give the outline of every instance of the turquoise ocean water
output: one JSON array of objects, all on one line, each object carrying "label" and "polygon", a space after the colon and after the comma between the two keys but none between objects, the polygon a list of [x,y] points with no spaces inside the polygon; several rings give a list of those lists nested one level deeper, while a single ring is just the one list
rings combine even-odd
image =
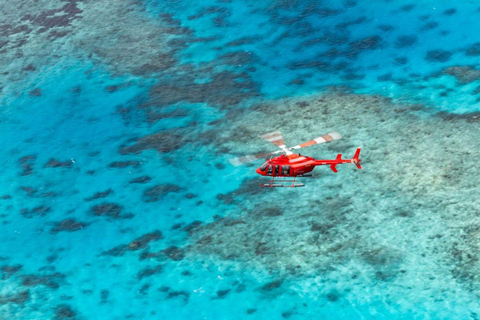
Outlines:
[{"label": "turquoise ocean water", "polygon": [[[298,1],[176,0],[154,1],[60,0],[29,2],[17,0],[0,5],[1,100],[0,119],[0,162],[2,170],[0,181],[0,319],[479,319],[480,242],[477,194],[478,116],[480,109],[480,33],[480,3],[473,1],[420,1],[390,0]],[[261,190],[254,165],[232,167],[229,158],[271,149],[258,135],[280,128],[289,144],[293,145],[337,129],[345,138],[328,146],[315,146],[304,153],[332,159],[339,152],[349,157],[357,146],[363,147],[363,171],[344,166],[335,174],[322,167],[305,188]]]}]

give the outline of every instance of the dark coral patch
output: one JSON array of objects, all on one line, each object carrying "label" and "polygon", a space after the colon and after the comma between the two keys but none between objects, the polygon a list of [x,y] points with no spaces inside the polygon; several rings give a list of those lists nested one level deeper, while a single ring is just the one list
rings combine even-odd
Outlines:
[{"label": "dark coral patch", "polygon": [[196,220],[195,220],[183,228],[183,230],[189,233],[190,233],[195,229],[201,225],[202,225],[202,221]]},{"label": "dark coral patch", "polygon": [[71,219],[66,219],[64,220],[56,223],[55,227],[51,230],[52,233],[56,233],[64,231],[70,232],[74,232],[84,228],[84,227],[88,226],[88,224],[76,221],[77,220]]},{"label": "dark coral patch", "polygon": [[28,290],[24,291],[22,291],[15,294],[5,295],[0,295],[0,305],[3,305],[11,303],[15,304],[19,304],[21,305],[28,301],[30,298],[30,294]]},{"label": "dark coral patch", "polygon": [[222,16],[227,15],[229,14],[229,10],[227,8],[219,6],[209,6],[199,11],[194,15],[188,16],[188,20],[195,20],[203,17],[207,15],[216,14],[218,14]]},{"label": "dark coral patch", "polygon": [[219,57],[219,58],[224,64],[229,65],[233,65],[237,66],[246,64],[253,63],[259,60],[258,56],[253,53],[249,51],[237,51],[233,52],[230,52]]},{"label": "dark coral patch", "polygon": [[453,67],[449,67],[443,70],[444,73],[454,76],[460,83],[464,84],[472,82],[480,79],[480,70],[474,69],[473,67],[469,66],[455,66]]},{"label": "dark coral patch", "polygon": [[77,315],[75,311],[73,311],[72,307],[68,305],[64,304],[62,304],[55,307],[55,320],[62,320],[75,319],[75,318]]},{"label": "dark coral patch", "polygon": [[437,22],[433,21],[427,23],[422,26],[421,25],[420,31],[426,31],[434,29],[440,25]]},{"label": "dark coral patch", "polygon": [[413,35],[404,35],[398,37],[395,43],[395,47],[400,48],[408,47],[414,45],[417,41],[417,36]]},{"label": "dark coral patch", "polygon": [[167,299],[180,298],[182,298],[186,303],[189,299],[189,295],[190,296],[189,292],[185,291],[168,291],[167,294]]},{"label": "dark coral patch", "polygon": [[41,205],[43,206],[38,206],[32,209],[27,209],[25,208],[20,210],[21,215],[27,218],[31,218],[39,216],[42,217],[46,216],[47,213],[51,211],[51,208],[47,206]]},{"label": "dark coral patch", "polygon": [[144,176],[136,178],[135,178],[129,181],[129,183],[134,184],[142,184],[147,183],[152,180],[152,178],[148,176]]},{"label": "dark coral patch", "polygon": [[300,79],[295,79],[291,81],[290,80],[289,85],[302,85],[304,84],[304,80]]},{"label": "dark coral patch", "polygon": [[446,10],[442,13],[447,16],[451,16],[455,14],[458,11],[455,8],[451,8]]},{"label": "dark coral patch", "polygon": [[153,268],[146,268],[138,272],[137,277],[140,280],[146,277],[149,277],[163,272],[164,268],[162,265],[160,265]]},{"label": "dark coral patch", "polygon": [[96,206],[92,207],[90,211],[94,214],[98,216],[102,216],[102,215],[106,216],[115,217],[119,217],[122,210],[121,206],[114,203],[106,203],[99,205],[94,205]]},{"label": "dark coral patch", "polygon": [[137,154],[145,150],[152,149],[156,150],[162,153],[168,153],[176,150],[180,148],[184,145],[183,138],[182,136],[172,132],[168,131],[163,131],[157,133],[140,138],[136,140],[134,145],[130,146],[124,146],[119,149],[120,154],[127,154],[132,153]]},{"label": "dark coral patch", "polygon": [[29,95],[33,97],[40,97],[42,94],[42,90],[38,88],[36,88],[29,91]]},{"label": "dark coral patch", "polygon": [[120,245],[103,253],[103,255],[120,256],[124,255],[127,251],[136,251],[142,249],[147,248],[150,242],[159,240],[163,238],[163,234],[159,230],[153,231],[155,232],[148,233],[136,239],[127,245]]},{"label": "dark coral patch", "polygon": [[67,168],[71,167],[73,163],[72,160],[60,161],[53,158],[52,158],[43,166],[46,168]]},{"label": "dark coral patch", "polygon": [[261,287],[261,290],[264,291],[271,291],[277,289],[282,285],[283,281],[283,280],[279,279],[281,280],[277,280],[267,283]]},{"label": "dark coral patch", "polygon": [[359,54],[364,51],[377,49],[381,47],[383,41],[381,37],[377,35],[367,37],[350,43],[350,47],[346,53],[347,56],[355,56]]},{"label": "dark coral patch", "polygon": [[248,44],[252,44],[258,41],[261,38],[253,37],[242,37],[242,38],[235,40],[229,42],[224,45],[227,47],[233,47],[240,46]]},{"label": "dark coral patch", "polygon": [[344,22],[341,23],[336,25],[335,28],[340,29],[344,29],[350,26],[355,25],[361,24],[367,21],[367,18],[364,16],[357,18],[353,20]]},{"label": "dark coral patch", "polygon": [[32,287],[42,285],[48,287],[52,289],[58,289],[60,286],[59,282],[60,283],[64,281],[65,277],[66,276],[62,274],[57,272],[56,273],[49,275],[26,275],[22,276],[22,284],[23,286]]},{"label": "dark coral patch", "polygon": [[445,62],[451,59],[452,53],[448,51],[442,50],[430,50],[432,51],[428,51],[425,57],[425,60],[432,62]]},{"label": "dark coral patch", "polygon": [[22,69],[25,71],[36,71],[36,67],[31,64],[28,64],[27,66]]},{"label": "dark coral patch", "polygon": [[390,31],[394,29],[394,27],[390,25],[382,24],[383,25],[379,25],[378,28],[383,31],[386,32]]},{"label": "dark coral patch", "polygon": [[464,114],[456,114],[448,112],[443,112],[443,111],[438,113],[438,116],[442,118],[443,120],[448,121],[452,121],[465,120],[469,123],[480,122],[480,112],[475,112]]},{"label": "dark coral patch", "polygon": [[0,270],[3,274],[2,275],[2,280],[4,280],[8,278],[12,275],[18,272],[22,267],[22,265],[3,265]]},{"label": "dark coral patch", "polygon": [[144,195],[145,202],[154,202],[158,201],[162,199],[166,196],[171,193],[176,193],[180,192],[183,188],[173,184],[163,184],[161,185],[157,185],[153,187],[149,188],[145,190],[143,195]]},{"label": "dark coral patch", "polygon": [[330,292],[326,295],[327,300],[331,302],[336,302],[340,299],[339,294],[336,290],[334,290]]},{"label": "dark coral patch", "polygon": [[169,112],[165,112],[159,113],[150,109],[147,112],[147,119],[148,123],[152,124],[158,121],[163,119],[178,118],[187,117],[190,113],[186,110],[177,109],[173,111]]},{"label": "dark coral patch", "polygon": [[163,250],[162,251],[166,256],[175,261],[179,261],[184,259],[185,255],[184,250],[175,246],[172,246]]},{"label": "dark coral patch", "polygon": [[[185,76],[176,80],[159,84],[151,89],[150,94],[150,105],[158,106],[172,105],[184,101],[192,103],[207,103],[212,106],[225,107],[237,104],[246,99],[254,97],[259,95],[259,89],[257,85],[247,73],[236,73],[228,71],[224,71],[210,75],[210,81],[198,84],[193,77]],[[242,54],[242,62],[248,56]],[[237,60],[238,56],[233,59]]]},{"label": "dark coral patch", "polygon": [[109,291],[105,289],[102,289],[100,293],[100,298],[101,302],[99,303],[103,304],[107,303],[107,302],[109,295]]},{"label": "dark coral patch", "polygon": [[283,215],[283,213],[281,209],[277,207],[271,207],[263,210],[261,210],[260,214],[262,214],[266,216],[272,217],[279,216]]},{"label": "dark coral patch", "polygon": [[377,77],[378,80],[381,81],[388,81],[392,80],[393,76],[391,73],[387,73],[389,74],[385,74]]},{"label": "dark coral patch", "polygon": [[405,57],[399,57],[395,59],[395,63],[400,65],[404,65],[408,63],[408,59]]},{"label": "dark coral patch", "polygon": [[71,26],[72,21],[78,18],[80,13],[83,11],[77,7],[77,1],[70,1],[63,6],[64,7],[44,11],[35,16],[30,15],[26,15],[21,19],[24,21],[30,21],[34,25],[40,26],[39,32],[41,33],[46,31],[52,28],[55,28]]},{"label": "dark coral patch", "polygon": [[402,6],[400,9],[401,11],[408,12],[412,10],[414,7],[415,9],[415,5],[413,4],[409,4]]},{"label": "dark coral patch", "polygon": [[476,42],[478,43],[473,44],[468,50],[467,48],[466,55],[469,56],[476,56],[480,55],[480,43]]},{"label": "dark coral patch", "polygon": [[86,198],[85,197],[85,201],[90,201],[102,198],[104,198],[110,195],[113,191],[112,189],[108,189],[108,190],[101,192],[99,192],[95,193],[93,196]]},{"label": "dark coral patch", "polygon": [[33,173],[33,169],[34,161],[36,160],[36,156],[34,155],[30,155],[20,158],[19,160],[22,169],[21,176],[25,176],[29,175]]},{"label": "dark coral patch", "polygon": [[116,162],[111,162],[109,165],[109,167],[114,168],[123,168],[132,166],[135,167],[139,166],[141,163],[138,161],[114,161]]},{"label": "dark coral patch", "polygon": [[231,289],[227,289],[223,290],[218,290],[216,294],[216,299],[221,299],[225,298],[225,297],[229,292],[230,294]]}]

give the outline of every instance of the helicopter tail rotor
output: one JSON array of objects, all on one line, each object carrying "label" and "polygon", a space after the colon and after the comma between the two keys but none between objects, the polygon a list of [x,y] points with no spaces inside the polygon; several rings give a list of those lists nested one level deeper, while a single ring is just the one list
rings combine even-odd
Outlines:
[{"label": "helicopter tail rotor", "polygon": [[359,157],[361,149],[359,148],[358,147],[355,153],[353,158],[352,159],[352,163],[354,163],[357,167],[358,169],[362,169],[361,164],[360,166],[361,159],[359,159]]}]

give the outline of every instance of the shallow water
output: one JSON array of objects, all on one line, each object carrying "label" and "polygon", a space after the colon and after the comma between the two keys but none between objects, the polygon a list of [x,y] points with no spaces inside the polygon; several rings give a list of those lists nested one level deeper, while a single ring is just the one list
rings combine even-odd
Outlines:
[{"label": "shallow water", "polygon": [[[303,1],[132,1],[53,1],[29,4],[18,0],[0,5],[1,97],[0,121],[2,177],[0,181],[0,319],[477,319],[480,315],[478,294],[480,286],[477,167],[480,71],[475,68],[480,54],[479,5],[472,1]],[[233,168],[227,159],[273,149],[258,136],[280,128],[290,146],[334,130],[345,138],[301,152],[319,158],[334,158],[338,152],[349,158],[357,146],[362,147],[363,170],[341,165],[337,174],[319,167],[305,188],[264,190],[254,170],[259,163]]]}]

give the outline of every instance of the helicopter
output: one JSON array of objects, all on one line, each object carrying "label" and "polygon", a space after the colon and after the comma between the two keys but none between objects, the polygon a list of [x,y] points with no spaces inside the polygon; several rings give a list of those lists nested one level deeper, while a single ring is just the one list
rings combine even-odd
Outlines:
[{"label": "helicopter", "polygon": [[[332,132],[295,146],[291,147],[287,147],[280,131],[275,131],[259,136],[265,140],[272,143],[280,149],[274,152],[243,156],[229,160],[232,165],[237,166],[263,158],[267,159],[262,166],[256,169],[256,173],[262,176],[272,177],[269,183],[262,183],[260,187],[304,187],[305,183],[296,183],[296,179],[300,177],[313,177],[310,173],[316,166],[329,165],[332,171],[338,173],[336,166],[340,164],[350,163],[355,164],[358,169],[362,169],[360,162],[360,148],[357,148],[355,153],[352,159],[342,159],[342,154],[338,154],[336,158],[332,160],[322,160],[294,153],[290,150],[294,150],[314,145],[338,140],[343,137],[337,132]],[[288,184],[278,183],[279,179],[283,182],[288,182]],[[279,153],[283,153],[282,155],[274,157],[272,156]]]}]

